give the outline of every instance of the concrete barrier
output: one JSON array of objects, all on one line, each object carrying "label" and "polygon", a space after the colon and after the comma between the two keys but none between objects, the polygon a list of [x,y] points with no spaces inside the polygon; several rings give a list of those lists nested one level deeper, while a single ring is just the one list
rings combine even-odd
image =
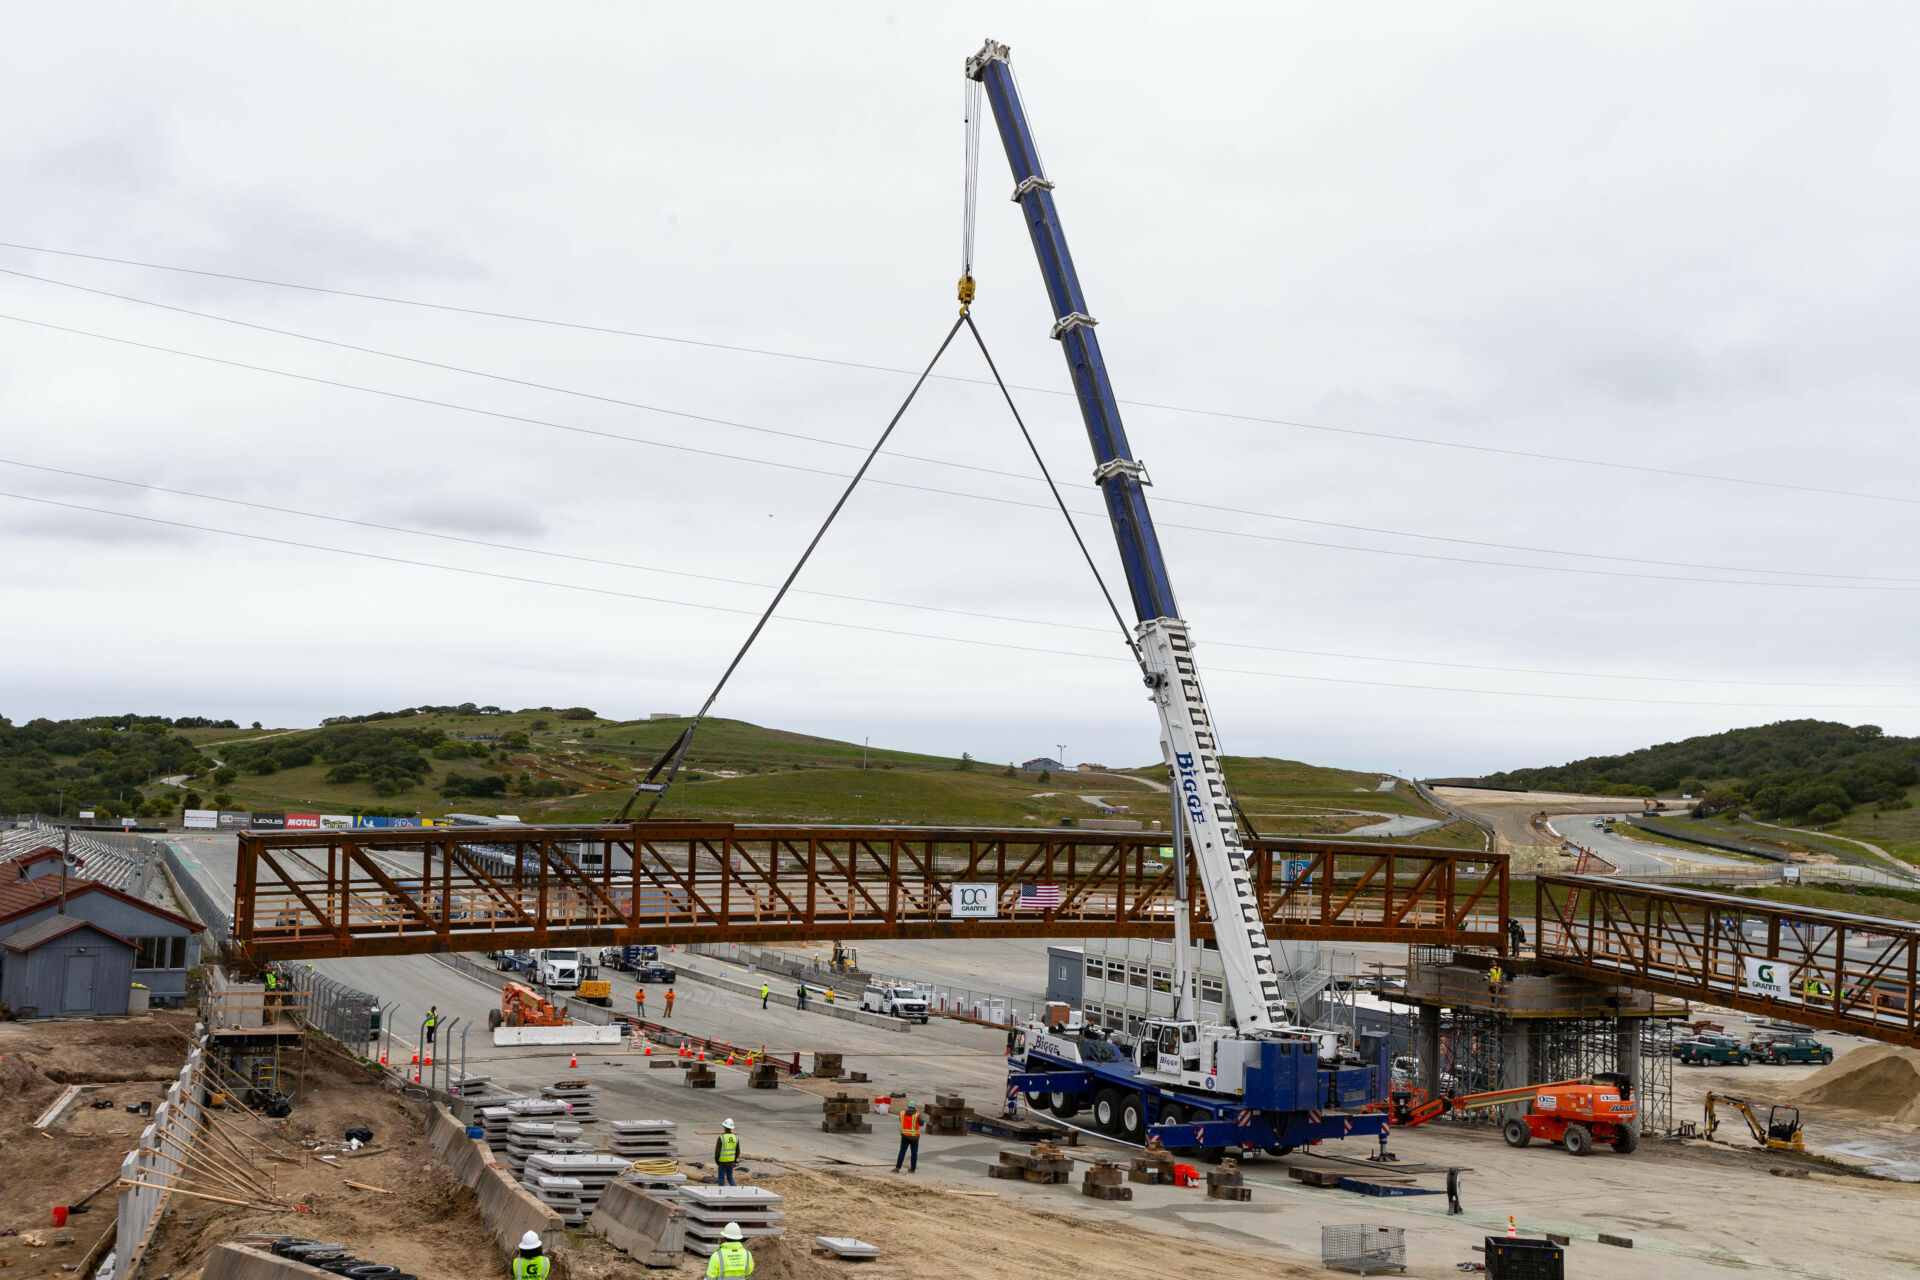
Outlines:
[{"label": "concrete barrier", "polygon": [[465,1137],[465,1128],[444,1105],[433,1103],[427,1110],[428,1141],[460,1180],[475,1191],[485,1223],[494,1232],[502,1257],[510,1260],[517,1254],[519,1239],[529,1230],[536,1232],[551,1255],[565,1244],[565,1224],[557,1214],[525,1190],[507,1169],[500,1167],[485,1142]]},{"label": "concrete barrier", "polygon": [[675,1266],[683,1255],[686,1209],[628,1183],[616,1181],[608,1184],[597,1208],[587,1224],[590,1230],[643,1265],[661,1267]]},{"label": "concrete barrier", "polygon": [[202,1280],[335,1280],[332,1274],[310,1265],[274,1255],[270,1251],[229,1243],[221,1243],[212,1250],[202,1273]]},{"label": "concrete barrier", "polygon": [[[851,1005],[827,1004],[820,997],[810,997],[806,1012],[838,1018],[889,1031],[906,1032],[913,1025],[902,1020],[874,1013]],[[695,969],[682,964],[676,966],[676,972],[681,977],[755,998],[759,997],[760,982],[756,980],[743,980]],[[797,997],[790,991],[784,993],[776,987],[771,990],[770,1001],[792,1009],[798,1006]]]},{"label": "concrete barrier", "polygon": [[616,1026],[589,1026],[576,1024],[569,1026],[535,1026],[513,1027],[503,1026],[493,1029],[492,1038],[495,1046],[561,1045],[621,1045],[627,1038],[623,1028]]}]

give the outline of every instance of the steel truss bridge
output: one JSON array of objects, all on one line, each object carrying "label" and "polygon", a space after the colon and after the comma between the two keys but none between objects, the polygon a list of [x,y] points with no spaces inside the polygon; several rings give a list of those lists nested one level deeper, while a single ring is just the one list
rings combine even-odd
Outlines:
[{"label": "steel truss bridge", "polygon": [[1920,1021],[1916,1021],[1916,962],[1920,960],[1920,924],[1811,908],[1665,885],[1646,885],[1605,876],[1540,876],[1533,931],[1540,960],[1553,971],[1727,1007],[1780,1020],[1920,1048]]},{"label": "steel truss bridge", "polygon": [[[894,938],[1171,937],[1174,917],[1173,866],[1162,833],[1082,830],[773,826],[648,821],[594,826],[345,830],[239,835],[233,935],[239,949],[260,963],[340,957],[639,943],[849,941]],[[1265,838],[1249,842],[1247,869],[1267,927],[1276,937],[1504,949],[1509,872],[1505,856],[1465,850]],[[983,887],[966,895],[992,904],[990,918],[955,917],[955,885]],[[1206,902],[1196,893],[1189,905],[1194,938],[1213,936]]]}]

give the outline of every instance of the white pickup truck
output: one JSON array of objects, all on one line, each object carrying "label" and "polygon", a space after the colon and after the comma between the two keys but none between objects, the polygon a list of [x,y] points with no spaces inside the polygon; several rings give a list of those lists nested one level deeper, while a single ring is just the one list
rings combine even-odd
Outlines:
[{"label": "white pickup truck", "polygon": [[916,1020],[925,1025],[929,1020],[929,1009],[926,999],[910,986],[884,983],[867,985],[862,1001],[862,1009],[906,1020]]}]

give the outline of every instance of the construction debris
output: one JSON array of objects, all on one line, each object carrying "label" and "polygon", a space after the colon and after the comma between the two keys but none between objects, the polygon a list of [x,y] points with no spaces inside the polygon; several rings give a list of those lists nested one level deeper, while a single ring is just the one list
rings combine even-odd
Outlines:
[{"label": "construction debris", "polygon": [[850,1237],[815,1236],[813,1253],[819,1256],[830,1256],[849,1261],[877,1259],[881,1254],[878,1247]]}]

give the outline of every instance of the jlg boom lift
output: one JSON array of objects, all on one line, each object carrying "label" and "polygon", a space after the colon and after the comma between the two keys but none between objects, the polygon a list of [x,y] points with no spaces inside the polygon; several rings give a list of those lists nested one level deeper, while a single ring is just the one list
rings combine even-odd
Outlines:
[{"label": "jlg boom lift", "polygon": [[[1144,467],[1134,460],[1086,300],[1008,61],[1009,47],[989,41],[965,66],[990,103],[1053,311],[1052,337],[1061,344],[1094,455],[1094,480],[1103,493],[1138,623],[1131,639],[1161,724],[1162,748],[1175,792],[1174,844],[1177,1014],[1150,1022],[1131,1058],[1093,1036],[1069,1037],[1036,1025],[1020,1037],[1009,1084],[1062,1117],[1089,1106],[1102,1129],[1137,1143],[1151,1129],[1169,1148],[1237,1146],[1278,1151],[1325,1138],[1380,1135],[1388,1120],[1361,1109],[1385,1098],[1390,1073],[1384,1044],[1375,1063],[1342,1060],[1327,1034],[1296,1026],[1285,1002],[1242,841],[1187,623],[1181,618],[1146,498]],[[1235,1025],[1204,1024],[1195,1020],[1187,919],[1186,848],[1204,882]],[[961,280],[961,302],[971,302],[975,285],[969,272]]]}]

